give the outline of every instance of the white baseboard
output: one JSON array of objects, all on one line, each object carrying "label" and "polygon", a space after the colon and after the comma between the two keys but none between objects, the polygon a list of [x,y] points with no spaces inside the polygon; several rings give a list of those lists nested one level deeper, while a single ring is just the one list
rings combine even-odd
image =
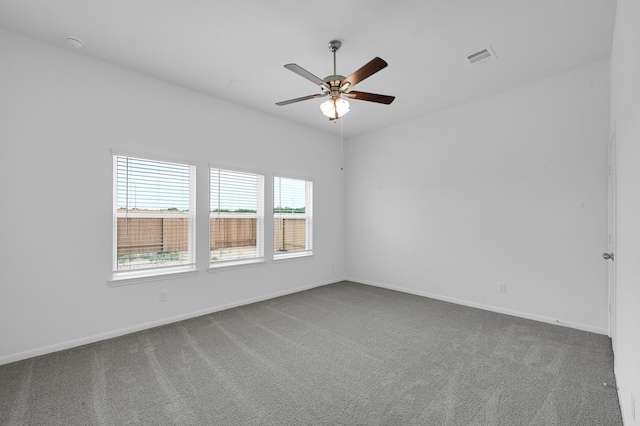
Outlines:
[{"label": "white baseboard", "polygon": [[579,323],[539,315],[531,313],[512,310],[478,303],[466,300],[449,297],[420,291],[408,288],[381,283],[368,280],[363,280],[349,277],[345,279],[354,282],[388,289],[430,298],[456,304],[485,310],[514,316],[541,322],[558,325],[594,333],[607,335],[609,331],[605,328],[601,328]]},{"label": "white baseboard", "polygon": [[133,326],[68,341],[0,357],[0,365],[6,364],[26,359],[101,341],[152,328],[176,322],[233,308],[279,297],[342,281],[344,277],[329,281],[316,283],[279,292],[264,295],[206,309],[157,320]]}]

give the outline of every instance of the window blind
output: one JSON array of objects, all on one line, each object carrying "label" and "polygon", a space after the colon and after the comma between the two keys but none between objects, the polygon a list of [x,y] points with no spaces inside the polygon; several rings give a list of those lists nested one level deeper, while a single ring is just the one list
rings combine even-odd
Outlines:
[{"label": "window blind", "polygon": [[195,223],[195,166],[119,155],[114,155],[115,190],[114,199],[114,236],[115,242],[114,271],[122,271],[154,269],[183,265],[193,265],[195,261],[194,231]]},{"label": "window blind", "polygon": [[210,264],[218,264],[222,262],[264,258],[263,230],[264,224],[264,176],[258,174],[212,168],[210,168]]},{"label": "window blind", "polygon": [[312,182],[308,181],[275,176],[274,181],[274,258],[285,257],[290,254],[311,254],[312,246]]}]

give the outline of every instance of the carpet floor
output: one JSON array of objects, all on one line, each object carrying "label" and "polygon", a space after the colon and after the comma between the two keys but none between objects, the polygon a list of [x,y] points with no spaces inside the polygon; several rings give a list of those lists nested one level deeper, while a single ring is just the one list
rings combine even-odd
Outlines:
[{"label": "carpet floor", "polygon": [[0,425],[512,425],[622,425],[616,390],[602,383],[615,384],[610,338],[604,336],[350,282],[341,282],[100,342],[0,366]]}]

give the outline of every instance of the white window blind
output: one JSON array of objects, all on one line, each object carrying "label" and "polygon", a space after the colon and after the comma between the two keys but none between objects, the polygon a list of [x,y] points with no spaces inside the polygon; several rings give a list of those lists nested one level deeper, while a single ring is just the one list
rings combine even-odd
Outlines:
[{"label": "white window blind", "polygon": [[118,272],[133,271],[148,271],[150,275],[166,272],[172,272],[171,267],[195,266],[195,166],[119,155],[114,155],[114,277]]},{"label": "white window blind", "polygon": [[222,265],[228,261],[253,261],[264,258],[264,176],[258,174],[210,168],[210,266],[217,266]]},{"label": "white window blind", "polygon": [[313,184],[309,181],[279,177],[274,177],[274,259],[312,254],[312,190]]}]

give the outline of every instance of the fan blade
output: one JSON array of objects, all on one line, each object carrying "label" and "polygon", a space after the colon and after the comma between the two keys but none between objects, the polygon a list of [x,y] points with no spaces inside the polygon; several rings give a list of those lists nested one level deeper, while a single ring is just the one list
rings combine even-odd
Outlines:
[{"label": "fan blade", "polygon": [[353,87],[360,82],[365,79],[384,68],[388,65],[386,61],[376,56],[375,58],[343,80],[340,89],[341,92]]},{"label": "fan blade", "polygon": [[385,104],[390,104],[394,101],[395,97],[393,96],[383,95],[370,93],[366,92],[352,91],[347,93],[342,94],[349,98],[353,99],[373,102]]},{"label": "fan blade", "polygon": [[284,67],[297,74],[310,81],[315,84],[322,86],[330,90],[330,85],[318,77],[312,74],[306,70],[296,64],[285,64]]},{"label": "fan blade", "polygon": [[282,106],[287,105],[289,104],[311,99],[328,96],[329,93],[323,93],[319,94],[316,94],[288,100],[275,103],[277,104],[275,105]]}]

